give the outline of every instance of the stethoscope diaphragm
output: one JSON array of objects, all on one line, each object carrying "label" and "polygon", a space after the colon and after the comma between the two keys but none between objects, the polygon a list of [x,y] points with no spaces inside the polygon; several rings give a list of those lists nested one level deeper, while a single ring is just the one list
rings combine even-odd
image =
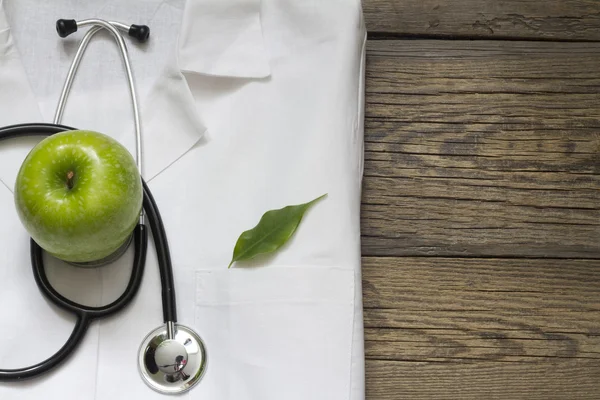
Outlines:
[{"label": "stethoscope diaphragm", "polygon": [[175,324],[173,338],[169,339],[168,325],[162,326],[149,333],[142,342],[138,353],[138,368],[143,379],[149,387],[161,393],[170,394],[176,394],[188,391],[201,380],[206,368],[207,358],[205,346],[200,337],[191,329],[183,325]]}]

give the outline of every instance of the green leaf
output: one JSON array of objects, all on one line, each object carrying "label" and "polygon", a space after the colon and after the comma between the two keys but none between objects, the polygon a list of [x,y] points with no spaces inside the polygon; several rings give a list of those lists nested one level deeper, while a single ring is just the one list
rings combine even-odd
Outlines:
[{"label": "green leaf", "polygon": [[294,234],[302,219],[306,211],[313,205],[328,194],[325,194],[305,204],[287,206],[281,209],[271,210],[265,213],[259,222],[253,229],[243,232],[238,239],[234,249],[233,256],[228,268],[234,263],[238,261],[250,260],[260,254],[270,253],[274,252],[284,245]]}]

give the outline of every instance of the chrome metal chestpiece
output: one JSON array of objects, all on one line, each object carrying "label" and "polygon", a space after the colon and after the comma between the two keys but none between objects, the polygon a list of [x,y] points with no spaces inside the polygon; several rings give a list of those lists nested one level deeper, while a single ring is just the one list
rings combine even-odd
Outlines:
[{"label": "chrome metal chestpiece", "polygon": [[161,393],[170,394],[182,393],[190,389],[200,381],[205,371],[207,360],[205,347],[200,337],[192,330],[186,326],[175,324],[173,339],[169,339],[168,329],[166,325],[156,329],[146,336],[141,345],[138,358],[138,367],[145,382],[153,389]]}]

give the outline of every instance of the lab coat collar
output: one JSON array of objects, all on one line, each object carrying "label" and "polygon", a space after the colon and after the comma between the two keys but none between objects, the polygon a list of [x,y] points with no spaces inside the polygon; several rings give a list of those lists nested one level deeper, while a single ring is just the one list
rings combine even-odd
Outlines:
[{"label": "lab coat collar", "polygon": [[[150,181],[188,151],[201,140],[206,130],[196,114],[194,102],[186,82],[176,64],[176,49],[172,45],[171,61],[167,61],[163,70],[145,96],[140,99],[142,126],[144,163],[143,174],[146,181]],[[48,104],[43,104],[42,99],[37,99],[31,87],[3,5],[0,10],[0,89],[0,103],[2,107],[0,114],[0,126],[31,122],[49,121]],[[97,130],[112,136],[128,148],[134,155],[135,143],[129,100],[124,96],[114,96],[128,102],[115,106],[105,102],[99,105],[94,93],[74,93],[69,99],[63,124],[82,129]],[[38,137],[29,137],[0,142],[0,182],[12,191],[18,170],[27,154],[42,138]],[[114,120],[98,117],[93,121],[89,114],[102,107],[115,112]],[[41,108],[45,106],[46,110],[44,117]],[[50,47],[47,51],[57,51]],[[126,88],[124,79],[122,88]]]},{"label": "lab coat collar", "polygon": [[[260,14],[260,0],[233,0],[226,2],[218,0],[187,0],[184,8],[178,42],[172,44],[165,67],[147,94],[140,98],[144,161],[143,176],[149,182],[184,155],[205,137],[206,129],[200,120],[184,74],[199,74],[232,78],[267,78],[271,72],[268,55],[263,38]],[[44,116],[31,88],[3,8],[0,7],[0,85],[0,104],[4,105],[0,117],[0,127],[17,123],[45,121],[49,119],[48,104],[44,105],[46,111]],[[120,113],[113,122],[101,117],[91,123],[90,104],[97,105],[93,94],[78,95],[74,93],[67,105],[66,117],[63,123],[81,129],[97,130],[113,136],[134,153],[135,145],[132,122],[128,102],[112,108]],[[22,138],[0,144],[0,182],[12,190],[20,166],[29,151],[42,138]],[[110,18],[113,11],[109,0],[101,9],[100,17]],[[127,8],[120,5],[117,9],[122,18],[128,17]],[[157,13],[164,7],[169,7],[168,3],[157,3]]]},{"label": "lab coat collar", "polygon": [[179,38],[178,57],[179,65],[183,73],[196,73],[206,75],[243,78],[267,78],[271,73],[268,55],[264,41],[261,19],[261,0],[187,0]]}]

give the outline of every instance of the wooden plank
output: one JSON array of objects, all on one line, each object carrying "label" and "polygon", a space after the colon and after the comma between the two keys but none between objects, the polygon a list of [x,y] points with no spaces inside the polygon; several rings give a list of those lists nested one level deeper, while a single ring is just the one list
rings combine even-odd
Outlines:
[{"label": "wooden plank", "polygon": [[363,285],[365,316],[365,341],[367,373],[367,398],[381,400],[406,398],[415,399],[479,399],[483,397],[495,399],[597,399],[600,388],[600,261],[576,260],[485,259],[364,257],[363,262]]},{"label": "wooden plank", "polygon": [[369,43],[367,60],[365,150],[362,218],[363,254],[367,256],[439,256],[600,258],[600,71],[600,44],[478,41],[375,41]]},{"label": "wooden plank", "polygon": [[489,362],[469,364],[449,365],[437,363],[391,362],[383,360],[369,360],[366,365],[366,398],[370,400],[398,400],[402,399],[419,400],[479,400],[483,399],[498,400],[564,400],[568,399],[587,400],[598,400],[598,376],[600,363],[596,360],[574,360],[560,364],[523,364],[517,365],[505,372],[506,367],[503,363]]},{"label": "wooden plank", "polygon": [[363,0],[363,10],[367,28],[372,37],[408,35],[413,36],[444,36],[471,38],[570,40],[600,40],[600,3],[596,0],[506,0],[502,1],[490,0]]}]

